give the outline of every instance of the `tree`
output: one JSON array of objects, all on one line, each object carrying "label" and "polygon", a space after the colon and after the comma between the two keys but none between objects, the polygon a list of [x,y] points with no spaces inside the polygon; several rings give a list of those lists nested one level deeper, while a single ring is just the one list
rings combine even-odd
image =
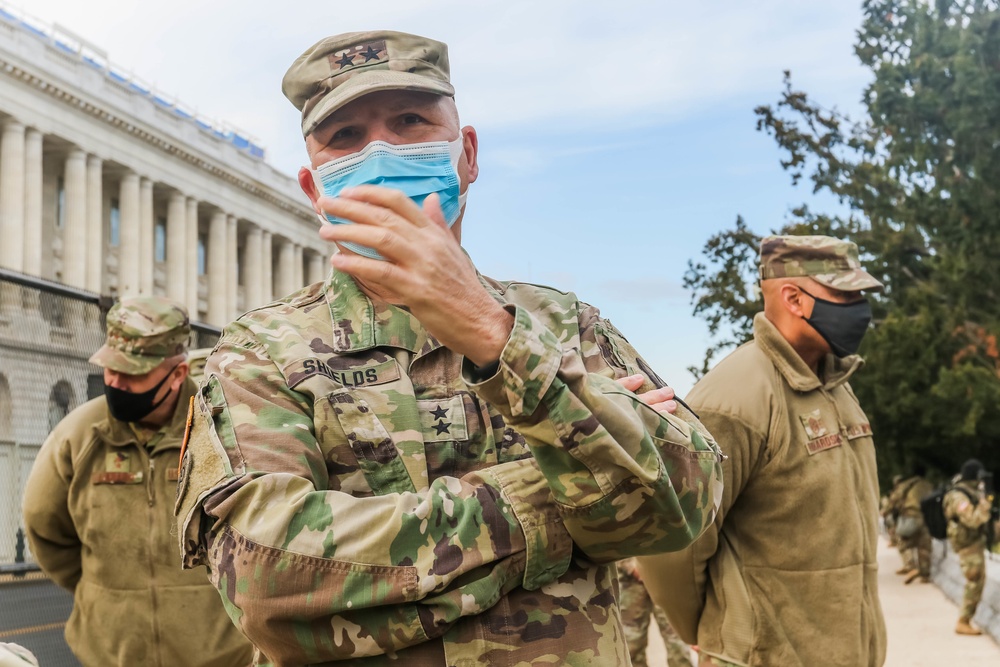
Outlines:
[{"label": "tree", "polygon": [[[886,284],[885,293],[872,297],[876,323],[860,350],[869,364],[852,382],[875,430],[882,480],[919,462],[947,477],[972,455],[994,470],[1000,468],[1000,364],[996,341],[1000,326],[1000,22],[999,0],[867,0],[854,52],[874,76],[863,95],[865,114],[856,120],[822,106],[794,87],[786,71],[784,92],[776,104],[757,107],[757,128],[773,137],[785,155],[782,164],[794,183],[811,182],[813,192],[829,191],[842,203],[843,212],[821,214],[800,205],[776,233],[817,233],[856,241],[867,269]],[[695,313],[705,318],[715,339],[707,352],[702,372],[719,351],[750,338],[752,315],[762,307],[755,287],[758,238],[739,217],[734,228],[717,234],[705,244],[702,260],[690,261],[684,284],[691,290]]]}]

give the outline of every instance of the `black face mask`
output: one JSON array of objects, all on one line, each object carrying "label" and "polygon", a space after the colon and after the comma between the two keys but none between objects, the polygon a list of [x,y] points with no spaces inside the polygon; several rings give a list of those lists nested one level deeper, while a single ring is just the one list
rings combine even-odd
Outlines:
[{"label": "black face mask", "polygon": [[872,319],[871,305],[866,299],[850,303],[838,303],[822,299],[811,294],[804,289],[798,288],[815,300],[811,316],[805,319],[826,341],[835,355],[840,358],[856,353]]},{"label": "black face mask", "polygon": [[137,422],[146,417],[161,405],[171,394],[172,390],[167,392],[160,401],[155,401],[155,395],[172,374],[175,366],[157,385],[146,392],[138,393],[130,392],[109,386],[105,383],[104,392],[110,413],[116,419],[126,422]]}]

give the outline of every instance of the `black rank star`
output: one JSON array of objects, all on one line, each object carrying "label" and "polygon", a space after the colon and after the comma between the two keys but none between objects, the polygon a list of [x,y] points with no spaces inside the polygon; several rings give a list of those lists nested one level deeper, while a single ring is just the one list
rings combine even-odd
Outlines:
[{"label": "black rank star", "polygon": [[435,419],[443,420],[447,415],[447,409],[443,408],[438,404],[435,409],[431,411],[431,413]]},{"label": "black rank star", "polygon": [[351,56],[345,52],[340,60],[336,61],[340,66],[341,69],[345,68],[345,67],[353,65],[353,56]]},{"label": "black rank star", "polygon": [[445,433],[447,433],[450,435],[449,427],[453,424],[445,422],[443,420],[435,424],[434,427],[438,435]]},{"label": "black rank star", "polygon": [[379,55],[378,57],[379,50],[375,49],[371,46],[369,46],[366,51],[362,54],[365,58],[366,63],[372,60],[380,60]]}]

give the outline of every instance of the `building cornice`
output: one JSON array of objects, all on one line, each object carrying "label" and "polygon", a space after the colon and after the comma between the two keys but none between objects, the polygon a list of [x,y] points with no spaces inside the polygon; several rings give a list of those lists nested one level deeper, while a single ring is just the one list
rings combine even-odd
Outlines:
[{"label": "building cornice", "polygon": [[85,113],[114,128],[141,140],[150,145],[203,171],[227,182],[262,200],[266,201],[306,222],[314,223],[315,214],[303,204],[298,205],[253,182],[187,149],[183,146],[161,134],[144,127],[135,121],[83,98],[71,91],[26,70],[0,53],[0,67],[6,74],[78,111]]}]

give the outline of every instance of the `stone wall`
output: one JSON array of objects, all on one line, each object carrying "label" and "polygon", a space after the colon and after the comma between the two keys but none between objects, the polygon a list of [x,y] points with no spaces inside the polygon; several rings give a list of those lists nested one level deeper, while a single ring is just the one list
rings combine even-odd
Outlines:
[{"label": "stone wall", "polygon": [[[1000,643],[1000,558],[995,554],[987,555],[987,582],[973,622]],[[965,580],[960,568],[957,557],[945,541],[934,540],[932,564],[932,578],[945,595],[957,605],[961,605]]]}]

